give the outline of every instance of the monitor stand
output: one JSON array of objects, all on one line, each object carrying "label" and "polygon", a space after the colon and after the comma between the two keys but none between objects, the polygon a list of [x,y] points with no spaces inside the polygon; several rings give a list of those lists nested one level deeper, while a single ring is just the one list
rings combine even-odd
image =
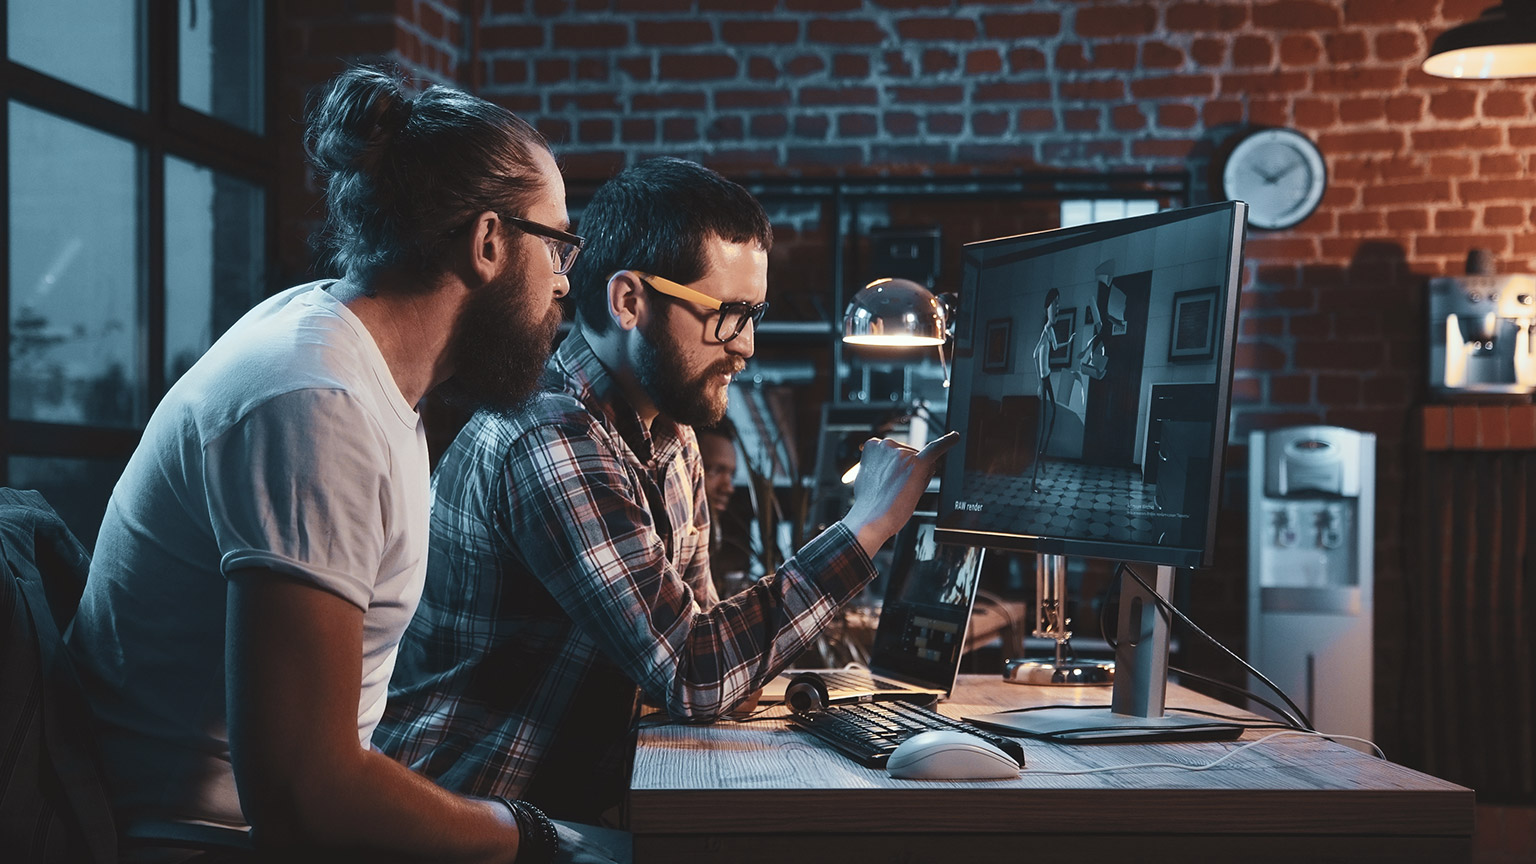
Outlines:
[{"label": "monitor stand", "polygon": [[[1245,727],[1210,717],[1165,710],[1169,635],[1168,617],[1138,581],[1127,573],[1122,576],[1116,667],[1110,709],[1061,706],[965,717],[970,721],[1010,734],[1086,742],[1169,740],[1231,740],[1241,735]],[[1165,598],[1172,595],[1175,568],[1159,565],[1152,587]]]}]

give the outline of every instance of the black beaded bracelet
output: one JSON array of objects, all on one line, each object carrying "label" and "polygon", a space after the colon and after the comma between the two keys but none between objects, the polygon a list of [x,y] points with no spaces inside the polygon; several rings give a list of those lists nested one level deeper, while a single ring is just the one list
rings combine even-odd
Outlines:
[{"label": "black beaded bracelet", "polygon": [[513,815],[519,830],[519,848],[515,864],[553,864],[559,853],[559,839],[554,823],[537,807],[527,802],[519,800],[514,801],[501,796],[492,796],[493,800],[498,801],[507,807]]}]

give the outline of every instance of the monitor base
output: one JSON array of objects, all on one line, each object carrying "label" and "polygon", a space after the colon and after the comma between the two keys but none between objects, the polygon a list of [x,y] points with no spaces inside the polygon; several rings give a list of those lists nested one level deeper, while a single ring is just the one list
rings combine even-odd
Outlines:
[{"label": "monitor base", "polygon": [[1112,661],[1069,661],[1015,659],[1007,661],[1002,678],[1009,683],[1033,685],[1057,685],[1080,686],[1113,684],[1116,664]]},{"label": "monitor base", "polygon": [[1049,707],[964,717],[968,721],[1002,733],[1078,743],[1107,743],[1121,741],[1197,740],[1202,741],[1232,740],[1242,735],[1244,726],[1210,717],[1171,711],[1160,717],[1142,717],[1112,713],[1108,708],[1070,707]]}]

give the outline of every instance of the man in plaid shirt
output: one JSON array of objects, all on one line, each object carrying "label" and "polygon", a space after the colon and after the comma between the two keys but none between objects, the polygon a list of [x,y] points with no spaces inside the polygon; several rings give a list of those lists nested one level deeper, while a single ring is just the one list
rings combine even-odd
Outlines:
[{"label": "man in plaid shirt", "polygon": [[481,412],[461,431],[436,468],[427,588],[401,648],[385,717],[373,739],[382,750],[453,790],[528,799],[558,818],[592,820],[622,795],[631,723],[640,694],[680,719],[713,721],[742,704],[792,661],[875,574],[870,556],[908,520],[952,434],[918,451],[891,440],[872,441],[865,446],[851,511],[779,569],[732,598],[717,599],[709,567],[710,517],[694,426],[716,423],[725,412],[728,384],[753,353],[755,324],[766,309],[766,262],[773,234],[763,209],[744,189],[697,164],[663,157],[640,163],[603,185],[585,211],[581,227],[588,240],[570,275],[577,323],[548,365],[542,394],[512,414]]}]

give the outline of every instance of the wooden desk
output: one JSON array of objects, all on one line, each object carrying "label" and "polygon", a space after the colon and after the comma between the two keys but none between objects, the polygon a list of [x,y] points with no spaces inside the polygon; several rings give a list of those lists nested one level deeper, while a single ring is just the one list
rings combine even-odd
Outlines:
[{"label": "wooden desk", "polygon": [[[1028,766],[1017,780],[994,782],[896,781],[882,770],[866,769],[775,718],[742,724],[653,727],[640,731],[628,806],[636,863],[687,861],[773,862],[780,864],[822,860],[866,864],[878,862],[1045,861],[1048,854],[1089,861],[1116,854],[1137,861],[1351,861],[1462,861],[1470,858],[1474,805],[1473,791],[1330,742],[1290,736],[1253,748],[1212,770],[1140,769],[1092,775],[1058,776],[1043,771],[1162,761],[1202,764],[1238,745],[1227,743],[1065,745],[1026,741]],[[1035,704],[1108,704],[1109,688],[1066,689],[1012,685],[991,676],[964,676],[954,698],[940,707],[951,717]],[[1170,687],[1168,704],[1239,713],[1236,709],[1178,687]]]}]

